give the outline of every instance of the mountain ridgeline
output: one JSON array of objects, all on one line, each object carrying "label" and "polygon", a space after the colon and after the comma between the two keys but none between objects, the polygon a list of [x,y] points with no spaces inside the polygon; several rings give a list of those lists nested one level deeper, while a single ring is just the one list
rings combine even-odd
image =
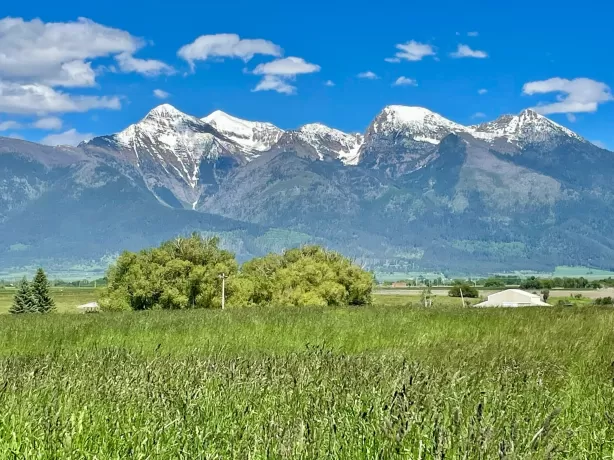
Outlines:
[{"label": "mountain ridgeline", "polygon": [[92,139],[75,147],[51,147],[0,137],[0,270],[43,264],[56,271],[76,267],[103,266],[123,249],[136,250],[191,231],[220,235],[222,243],[243,259],[306,243],[322,244],[354,258],[368,268],[395,271],[414,269],[477,273],[524,269],[549,270],[558,265],[578,265],[614,269],[614,238],[609,230],[614,222],[613,153],[595,146],[578,135],[531,110],[478,125],[463,126],[421,107],[389,106],[376,116],[364,134],[342,132],[315,122],[287,132],[269,123],[244,121],[219,111],[200,119],[164,104],[121,132]]}]

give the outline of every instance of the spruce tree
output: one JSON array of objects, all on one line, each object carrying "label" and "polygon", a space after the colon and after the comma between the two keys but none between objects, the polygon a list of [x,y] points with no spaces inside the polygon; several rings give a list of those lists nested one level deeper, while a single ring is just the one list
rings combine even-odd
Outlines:
[{"label": "spruce tree", "polygon": [[25,276],[19,284],[18,289],[14,297],[12,305],[10,309],[10,313],[15,314],[26,313],[36,311],[36,302],[32,293],[31,286]]},{"label": "spruce tree", "polygon": [[40,313],[46,313],[53,310],[55,307],[54,301],[49,292],[49,283],[43,269],[39,268],[32,282],[31,287],[35,302],[36,311]]}]

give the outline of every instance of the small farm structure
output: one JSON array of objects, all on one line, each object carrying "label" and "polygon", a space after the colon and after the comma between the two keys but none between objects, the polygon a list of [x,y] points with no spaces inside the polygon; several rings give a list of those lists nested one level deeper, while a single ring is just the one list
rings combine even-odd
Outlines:
[{"label": "small farm structure", "polygon": [[89,313],[98,312],[100,311],[100,307],[98,303],[96,302],[92,302],[81,305],[80,305],[76,308],[83,313]]},{"label": "small farm structure", "polygon": [[488,296],[488,300],[474,305],[477,307],[512,307],[535,306],[548,306],[550,305],[542,301],[540,295],[531,293],[518,289],[510,289],[492,294]]}]

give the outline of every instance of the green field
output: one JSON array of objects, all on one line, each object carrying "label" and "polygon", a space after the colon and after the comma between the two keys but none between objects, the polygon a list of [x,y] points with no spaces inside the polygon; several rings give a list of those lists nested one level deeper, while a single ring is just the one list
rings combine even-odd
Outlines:
[{"label": "green field", "polygon": [[[172,311],[79,315],[1,315],[0,320],[0,458],[55,458],[239,458],[423,458],[614,458],[614,396],[612,363],[614,356],[614,309],[588,307],[566,308],[466,309],[449,306],[425,309],[410,306],[411,297],[380,296],[373,307],[328,309],[259,309]],[[62,308],[91,299],[92,292],[79,291],[63,298]]]}]

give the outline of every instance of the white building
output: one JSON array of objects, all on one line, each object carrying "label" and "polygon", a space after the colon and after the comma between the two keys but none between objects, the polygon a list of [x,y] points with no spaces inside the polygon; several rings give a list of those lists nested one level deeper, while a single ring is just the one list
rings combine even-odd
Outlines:
[{"label": "white building", "polygon": [[511,307],[534,306],[550,306],[550,305],[542,301],[539,295],[530,293],[519,289],[508,289],[488,296],[488,300],[484,302],[475,305],[475,307]]}]

